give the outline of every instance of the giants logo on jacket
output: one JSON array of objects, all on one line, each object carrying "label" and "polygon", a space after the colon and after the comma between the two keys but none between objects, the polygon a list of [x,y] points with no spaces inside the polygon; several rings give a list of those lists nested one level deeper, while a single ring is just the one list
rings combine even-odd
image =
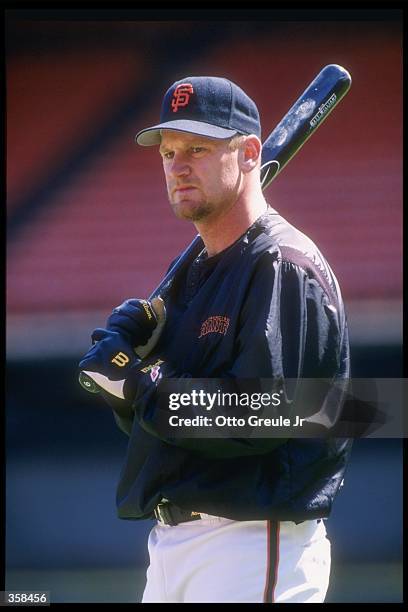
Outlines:
[{"label": "giants logo on jacket", "polygon": [[204,321],[201,326],[199,338],[200,338],[210,333],[218,333],[226,336],[230,321],[229,317],[223,316],[211,316]]}]

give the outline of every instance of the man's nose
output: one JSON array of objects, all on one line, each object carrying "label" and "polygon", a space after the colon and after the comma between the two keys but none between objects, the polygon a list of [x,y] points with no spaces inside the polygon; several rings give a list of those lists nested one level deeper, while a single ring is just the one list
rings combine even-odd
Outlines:
[{"label": "man's nose", "polygon": [[184,176],[190,173],[191,169],[184,155],[179,154],[175,154],[172,160],[171,167],[171,173],[175,176]]}]

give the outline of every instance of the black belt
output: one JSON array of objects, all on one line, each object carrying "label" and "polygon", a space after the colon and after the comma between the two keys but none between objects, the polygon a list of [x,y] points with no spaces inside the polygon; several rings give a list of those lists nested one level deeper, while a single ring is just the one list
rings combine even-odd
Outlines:
[{"label": "black belt", "polygon": [[190,521],[200,520],[201,516],[199,512],[191,511],[182,509],[170,502],[163,502],[158,504],[154,510],[154,514],[157,520],[162,524],[173,526]]},{"label": "black belt", "polygon": [[[181,523],[203,519],[199,512],[181,509],[181,508],[170,502],[166,501],[158,504],[154,511],[154,515],[161,524],[175,526]],[[294,521],[296,525],[304,522],[310,519],[304,519],[300,521]],[[317,523],[320,523],[322,519],[317,519]]]}]

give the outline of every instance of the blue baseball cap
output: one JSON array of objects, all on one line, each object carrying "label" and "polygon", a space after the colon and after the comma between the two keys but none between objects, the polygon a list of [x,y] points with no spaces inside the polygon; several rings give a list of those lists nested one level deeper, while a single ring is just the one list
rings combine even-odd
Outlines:
[{"label": "blue baseball cap", "polygon": [[256,104],[241,88],[234,83],[224,78],[216,77],[197,77],[192,76],[176,81],[167,91],[163,100],[159,124],[143,129],[136,134],[135,139],[139,145],[148,146],[161,144],[161,129],[181,131],[218,139],[226,139],[238,134],[248,135],[254,134],[261,138],[261,128],[259,114]]}]

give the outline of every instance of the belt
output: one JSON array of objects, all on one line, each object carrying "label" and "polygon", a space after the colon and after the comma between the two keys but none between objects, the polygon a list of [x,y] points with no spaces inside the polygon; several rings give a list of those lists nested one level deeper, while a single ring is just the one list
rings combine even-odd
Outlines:
[{"label": "belt", "polygon": [[175,526],[181,523],[198,520],[202,518],[200,512],[191,511],[182,509],[170,502],[160,502],[154,510],[154,514],[156,518],[161,524]]}]

